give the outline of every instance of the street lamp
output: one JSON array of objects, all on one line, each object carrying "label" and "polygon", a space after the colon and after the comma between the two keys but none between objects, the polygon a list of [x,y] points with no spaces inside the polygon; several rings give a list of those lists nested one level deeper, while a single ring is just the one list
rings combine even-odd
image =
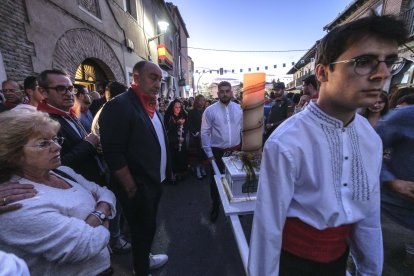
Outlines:
[{"label": "street lamp", "polygon": [[199,83],[202,76],[203,76],[205,72],[203,69],[203,71],[200,75],[197,82],[197,94],[201,94],[200,93]]},{"label": "street lamp", "polygon": [[159,29],[161,32],[161,33],[155,36],[148,39],[148,43],[153,40],[154,40],[161,36],[165,34],[168,28],[169,24],[168,22],[164,21],[159,21],[158,23]]}]

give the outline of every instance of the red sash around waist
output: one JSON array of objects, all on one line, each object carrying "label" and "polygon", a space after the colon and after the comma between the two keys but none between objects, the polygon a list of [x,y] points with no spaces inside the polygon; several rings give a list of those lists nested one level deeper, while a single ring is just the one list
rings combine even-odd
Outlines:
[{"label": "red sash around waist", "polygon": [[299,257],[322,263],[327,263],[335,260],[342,256],[347,249],[347,245],[346,240],[353,225],[351,224],[328,228],[323,230],[319,230],[307,224],[296,218],[287,218],[285,224],[283,231],[282,248],[284,250]]}]

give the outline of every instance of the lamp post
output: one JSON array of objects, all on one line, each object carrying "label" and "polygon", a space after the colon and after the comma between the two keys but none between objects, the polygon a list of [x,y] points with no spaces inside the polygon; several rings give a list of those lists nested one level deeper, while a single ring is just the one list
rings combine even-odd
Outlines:
[{"label": "lamp post", "polygon": [[201,93],[200,92],[199,83],[202,76],[203,76],[205,72],[203,69],[203,71],[200,75],[197,82],[197,95]]},{"label": "lamp post", "polygon": [[[200,69],[200,74],[198,78],[196,88],[197,86],[197,94],[201,94],[200,93],[199,83],[201,79],[206,72],[211,72],[212,70],[212,69],[205,67],[198,67],[196,68]],[[202,73],[201,70],[201,69],[203,69]]]},{"label": "lamp post", "polygon": [[154,40],[158,38],[166,33],[169,25],[169,23],[165,21],[159,21],[158,24],[159,29],[161,32],[157,35],[153,37],[147,39],[147,43],[149,54],[149,59],[151,62],[151,54],[149,46],[149,43]]}]

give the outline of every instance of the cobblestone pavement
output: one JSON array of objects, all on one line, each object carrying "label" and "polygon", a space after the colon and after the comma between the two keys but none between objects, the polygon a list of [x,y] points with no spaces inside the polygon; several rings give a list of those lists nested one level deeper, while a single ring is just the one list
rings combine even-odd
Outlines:
[{"label": "cobblestone pavement", "polygon": [[[169,255],[169,262],[162,268],[152,271],[152,276],[241,276],[245,275],[242,264],[232,231],[230,222],[221,212],[219,218],[215,224],[211,223],[208,218],[210,206],[209,183],[209,177],[199,181],[190,173],[183,182],[179,182],[177,186],[166,186],[161,202],[159,212],[159,221],[152,253],[165,253]],[[414,271],[407,268],[403,265],[404,255],[404,243],[410,241],[414,242],[414,237],[411,232],[395,224],[387,218],[382,217],[385,253],[384,276],[414,275]],[[132,275],[131,258],[130,254],[114,255],[112,261],[116,276],[127,275]],[[248,215],[240,218],[247,237],[249,236],[252,216]]]}]

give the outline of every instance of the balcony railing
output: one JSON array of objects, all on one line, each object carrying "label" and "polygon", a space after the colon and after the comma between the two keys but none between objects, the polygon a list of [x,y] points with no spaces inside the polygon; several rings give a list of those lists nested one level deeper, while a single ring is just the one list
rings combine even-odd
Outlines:
[{"label": "balcony railing", "polygon": [[406,23],[407,24],[407,28],[409,33],[409,37],[410,37],[414,36],[414,7],[406,11],[401,13],[400,16]]}]

